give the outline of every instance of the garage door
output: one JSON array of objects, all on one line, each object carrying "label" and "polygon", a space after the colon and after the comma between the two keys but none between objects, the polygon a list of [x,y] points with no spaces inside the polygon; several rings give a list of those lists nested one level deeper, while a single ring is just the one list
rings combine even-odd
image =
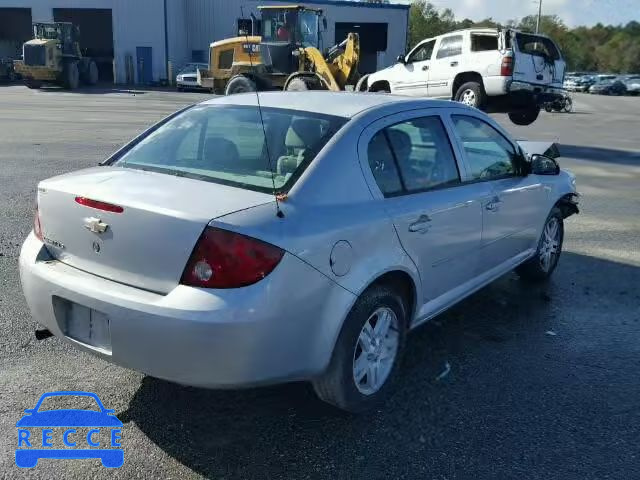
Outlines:
[{"label": "garage door", "polygon": [[101,80],[106,81],[113,81],[113,59],[114,55],[113,40],[112,9],[67,8],[54,8],[53,11],[54,20],[58,22],[70,22],[78,26],[80,30],[80,47],[84,55],[94,58],[97,64],[99,71]]},{"label": "garage door", "polygon": [[24,42],[32,38],[32,29],[31,8],[0,8],[0,59],[16,59],[21,55],[22,45]]},{"label": "garage door", "polygon": [[361,74],[371,73],[377,71],[377,53],[387,51],[387,45],[388,23],[357,23],[337,22],[335,25],[335,42],[338,44],[346,39],[349,32],[358,33],[360,38],[361,54],[361,58],[359,68]]}]

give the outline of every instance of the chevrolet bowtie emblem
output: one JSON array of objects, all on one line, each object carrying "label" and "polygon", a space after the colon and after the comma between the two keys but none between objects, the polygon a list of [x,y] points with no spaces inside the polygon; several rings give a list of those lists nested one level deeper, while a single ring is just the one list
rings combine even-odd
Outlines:
[{"label": "chevrolet bowtie emblem", "polygon": [[105,232],[108,228],[108,224],[104,223],[100,219],[93,217],[89,217],[84,219],[84,226],[89,230],[94,233],[101,234]]}]

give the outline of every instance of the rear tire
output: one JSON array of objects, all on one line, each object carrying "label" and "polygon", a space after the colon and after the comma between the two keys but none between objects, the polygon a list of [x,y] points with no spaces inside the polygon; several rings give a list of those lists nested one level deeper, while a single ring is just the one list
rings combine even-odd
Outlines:
[{"label": "rear tire", "polygon": [[236,76],[229,81],[226,87],[225,91],[225,95],[232,95],[242,93],[254,92],[257,91],[256,84],[253,80],[247,77],[243,76]]},{"label": "rear tire", "polygon": [[79,84],[79,73],[78,66],[76,62],[66,64],[64,72],[64,87],[70,90],[78,89]]},{"label": "rear tire", "polygon": [[508,113],[508,115],[511,121],[516,125],[527,126],[535,122],[539,115],[540,111],[540,107],[536,107],[527,109]]},{"label": "rear tire", "polygon": [[542,282],[547,280],[552,274],[557,266],[562,250],[564,234],[563,216],[559,208],[554,207],[551,211],[545,222],[538,244],[536,255],[515,269],[522,280],[533,282]]},{"label": "rear tire", "polygon": [[[385,400],[391,392],[404,348],[407,328],[407,309],[400,295],[384,284],[371,287],[360,296],[352,308],[345,321],[335,346],[329,366],[325,372],[313,382],[313,386],[320,399],[343,410],[355,413],[366,411],[375,407]],[[390,325],[387,330],[384,325]]]},{"label": "rear tire", "polygon": [[460,86],[455,96],[455,101],[477,109],[482,109],[486,103],[486,94],[482,85],[477,82],[467,82]]}]

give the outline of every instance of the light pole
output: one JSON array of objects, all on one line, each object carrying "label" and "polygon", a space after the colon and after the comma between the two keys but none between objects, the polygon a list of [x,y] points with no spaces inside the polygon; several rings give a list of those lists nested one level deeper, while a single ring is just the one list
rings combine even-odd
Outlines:
[{"label": "light pole", "polygon": [[539,0],[539,5],[537,21],[536,26],[536,34],[540,33],[539,32],[541,18],[542,8],[542,0]]}]

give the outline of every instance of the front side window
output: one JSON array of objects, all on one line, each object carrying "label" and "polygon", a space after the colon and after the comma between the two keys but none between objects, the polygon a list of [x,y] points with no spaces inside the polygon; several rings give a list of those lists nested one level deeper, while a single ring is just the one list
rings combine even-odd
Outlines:
[{"label": "front side window", "polygon": [[473,180],[488,180],[507,177],[515,175],[516,151],[511,143],[488,123],[474,117],[459,115],[452,116],[456,133],[463,145]]},{"label": "front side window", "polygon": [[407,63],[430,60],[432,56],[433,51],[435,44],[435,40],[433,40],[423,44],[416,49],[412,52],[407,60]]},{"label": "front side window", "polygon": [[149,134],[115,162],[116,166],[141,169],[204,180],[267,193],[273,192],[272,173],[276,191],[287,191],[329,140],[347,120],[343,118],[313,113],[272,108],[262,108],[264,128],[257,107],[247,106],[198,105],[180,114]]},{"label": "front side window", "polygon": [[436,59],[438,59],[450,57],[460,55],[462,54],[462,49],[463,37],[460,35],[455,35],[453,36],[446,37],[441,40]]},{"label": "front side window", "polygon": [[377,182],[384,194],[415,193],[432,189],[449,187],[461,183],[453,151],[444,127],[439,117],[431,116],[416,119],[391,126],[378,133],[372,140],[369,146],[369,162]]}]

